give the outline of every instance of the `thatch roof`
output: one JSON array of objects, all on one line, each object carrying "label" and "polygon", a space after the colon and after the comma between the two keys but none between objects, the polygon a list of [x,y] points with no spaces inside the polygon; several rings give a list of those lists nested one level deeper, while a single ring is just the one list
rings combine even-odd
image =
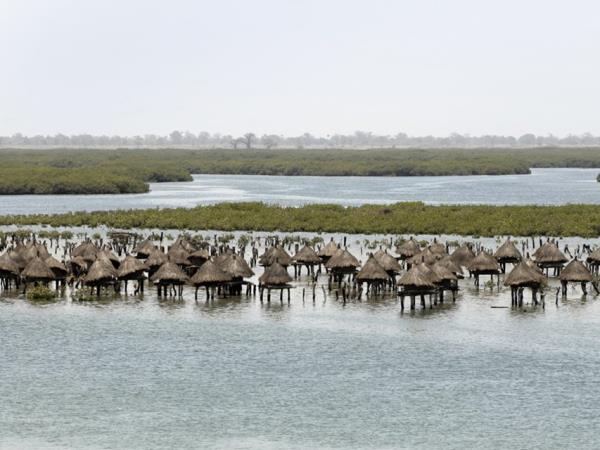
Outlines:
[{"label": "thatch roof", "polygon": [[148,257],[146,261],[146,266],[150,268],[156,268],[161,266],[166,262],[168,261],[168,256],[161,251],[159,250],[155,250],[155,251],[151,253]]},{"label": "thatch roof", "polygon": [[412,238],[396,247],[396,253],[400,255],[403,258],[409,258],[421,252],[420,245]]},{"label": "thatch roof", "polygon": [[568,260],[566,256],[561,252],[556,244],[550,242],[546,242],[534,252],[533,256],[534,256],[536,263],[540,264],[555,264],[566,263]]},{"label": "thatch roof", "polygon": [[589,282],[593,280],[593,276],[589,270],[580,260],[574,259],[562,270],[559,276],[561,281],[574,282]]},{"label": "thatch roof", "polygon": [[600,247],[592,251],[588,256],[587,261],[590,263],[596,264],[600,263]]},{"label": "thatch roof", "polygon": [[358,273],[357,272],[356,278],[356,282],[385,281],[389,280],[390,276],[384,269],[377,261],[372,254]]},{"label": "thatch roof", "polygon": [[431,271],[442,281],[454,281],[458,279],[456,275],[445,266],[439,262],[437,262],[431,267]]},{"label": "thatch roof", "polygon": [[285,267],[276,262],[266,268],[264,272],[259,279],[260,283],[267,286],[283,286],[292,281],[292,277],[288,273]]},{"label": "thatch roof", "polygon": [[191,279],[190,283],[196,286],[225,283],[232,280],[232,276],[220,268],[215,262],[208,260],[201,266]]},{"label": "thatch roof", "polygon": [[44,261],[54,274],[56,278],[67,276],[68,270],[64,264],[52,256],[48,256]]},{"label": "thatch roof", "polygon": [[7,251],[0,256],[0,272],[13,275],[18,276],[20,272],[20,268],[11,257]]},{"label": "thatch roof", "polygon": [[414,265],[411,269],[402,275],[397,283],[401,286],[408,287],[412,287],[421,289],[434,288],[435,286],[434,282],[431,279],[426,272],[422,271],[419,267],[421,265]]},{"label": "thatch roof", "polygon": [[201,265],[205,262],[210,259],[210,255],[207,249],[200,249],[193,252],[188,255],[188,259],[193,265],[197,265],[199,266]]},{"label": "thatch roof", "polygon": [[325,263],[325,267],[329,269],[338,270],[356,269],[356,268],[360,267],[360,263],[348,250],[344,249],[338,249],[335,255],[334,255]]},{"label": "thatch roof", "polygon": [[119,258],[111,251],[107,249],[100,249],[96,256],[96,259],[100,259],[104,258],[108,260],[115,268],[119,266],[120,262]]},{"label": "thatch roof", "polygon": [[450,257],[454,263],[461,267],[468,267],[475,257],[475,255],[471,248],[467,244],[463,244],[453,251]]},{"label": "thatch roof", "polygon": [[132,253],[135,253],[138,257],[142,258],[146,258],[153,252],[158,249],[155,244],[150,241],[149,239],[145,239],[145,240],[138,244],[132,251]]},{"label": "thatch roof", "polygon": [[68,261],[72,268],[73,266],[77,266],[81,269],[87,269],[88,265],[88,263],[81,256],[77,256],[77,257],[72,258]]},{"label": "thatch roof", "polygon": [[50,281],[55,279],[55,275],[42,259],[40,257],[36,256],[29,262],[22,272],[21,275],[25,280],[30,281]]},{"label": "thatch roof", "polygon": [[188,278],[178,265],[171,261],[165,263],[155,272],[151,278],[151,281],[158,283],[182,283],[187,282]]},{"label": "thatch roof", "polygon": [[393,273],[398,273],[402,270],[399,263],[393,256],[382,250],[379,250],[373,255],[377,261],[383,268],[386,272]]},{"label": "thatch roof", "polygon": [[467,267],[469,271],[474,272],[488,272],[498,273],[500,270],[499,264],[493,256],[489,254],[482,250],[471,262]]},{"label": "thatch roof", "polygon": [[116,270],[110,262],[107,257],[101,257],[95,261],[89,269],[84,279],[84,283],[88,284],[92,284],[105,283],[113,281],[117,278],[117,274]]},{"label": "thatch roof", "polygon": [[92,261],[95,259],[95,255],[99,250],[93,243],[89,241],[85,241],[80,244],[73,249],[71,253],[72,258],[80,256],[87,260]]},{"label": "thatch roof", "polygon": [[171,248],[176,247],[180,247],[184,249],[187,253],[191,253],[198,249],[190,242],[187,239],[180,235],[174,242],[171,247]]},{"label": "thatch roof", "polygon": [[121,262],[117,272],[117,277],[120,279],[125,279],[129,277],[137,275],[138,276],[142,275],[145,270],[147,269],[146,264],[139,259],[129,255]]},{"label": "thatch roof", "polygon": [[513,242],[509,238],[495,251],[494,256],[498,261],[507,260],[514,260],[519,261],[522,259],[522,255]]},{"label": "thatch roof", "polygon": [[407,260],[411,264],[415,264],[424,263],[430,265],[443,258],[444,255],[437,253],[432,252],[430,248],[426,248],[426,249],[414,255]]},{"label": "thatch roof", "polygon": [[308,245],[305,244],[293,257],[292,259],[295,263],[302,264],[319,264],[321,261],[321,259],[314,249]]},{"label": "thatch roof", "polygon": [[234,278],[246,278],[250,277],[254,275],[254,273],[243,257],[237,254],[228,254],[226,258],[221,259],[219,262],[215,261],[219,266],[222,269],[229,274]]},{"label": "thatch roof", "polygon": [[522,261],[514,267],[510,273],[505,277],[504,282],[505,286],[518,287],[530,286],[534,287],[538,286],[547,278],[524,261]]},{"label": "thatch roof", "polygon": [[7,252],[12,261],[19,267],[19,270],[23,270],[27,264],[28,261],[25,260],[18,249],[14,249]]},{"label": "thatch roof", "polygon": [[436,241],[433,242],[433,243],[428,246],[428,247],[431,252],[439,254],[444,255],[447,253],[445,245]]},{"label": "thatch roof", "polygon": [[453,274],[462,276],[463,271],[462,270],[461,266],[454,262],[451,256],[447,256],[435,263],[442,266],[451,271]]},{"label": "thatch roof", "polygon": [[276,262],[286,267],[292,264],[292,258],[282,247],[278,246],[272,246],[264,252],[259,259],[259,263],[264,266],[268,266]]},{"label": "thatch roof", "polygon": [[29,261],[35,257],[39,257],[43,260],[50,256],[45,246],[39,243],[32,242],[28,244],[24,247],[20,247],[20,253],[23,258],[27,261]]},{"label": "thatch roof", "polygon": [[189,252],[181,245],[174,245],[170,247],[168,253],[168,257],[169,261],[181,266],[187,266],[191,265],[189,258]]},{"label": "thatch roof", "polygon": [[317,253],[319,257],[324,258],[328,258],[332,257],[336,253],[339,248],[337,244],[335,243],[333,239],[331,239],[329,243],[328,243]]}]

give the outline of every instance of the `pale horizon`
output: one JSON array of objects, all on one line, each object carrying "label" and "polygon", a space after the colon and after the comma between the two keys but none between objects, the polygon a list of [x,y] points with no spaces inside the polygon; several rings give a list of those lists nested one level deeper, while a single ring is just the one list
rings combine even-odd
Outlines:
[{"label": "pale horizon", "polygon": [[4,64],[0,76],[0,137],[20,133],[27,135],[81,134],[130,136],[152,134],[165,135],[174,130],[241,135],[247,132],[295,136],[308,132],[318,137],[364,130],[383,136],[403,132],[411,136],[486,135],[580,135],[587,132],[600,136],[600,124],[596,119],[600,90],[597,85],[600,63],[594,56],[600,51],[599,5],[593,1],[556,2],[528,1],[479,2],[462,0],[454,2],[330,1],[283,2],[274,0],[209,2],[176,1],[170,2],[126,1],[23,0],[18,2],[0,1],[0,57]]}]

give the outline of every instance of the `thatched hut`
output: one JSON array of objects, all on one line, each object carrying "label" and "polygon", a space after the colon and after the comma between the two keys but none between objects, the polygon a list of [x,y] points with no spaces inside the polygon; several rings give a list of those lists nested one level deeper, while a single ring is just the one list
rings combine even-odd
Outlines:
[{"label": "thatched hut", "polygon": [[546,277],[524,261],[520,261],[504,279],[504,285],[511,287],[511,302],[513,306],[519,305],[522,306],[523,301],[523,297],[522,293],[524,288],[530,288],[532,291],[532,301],[537,304],[537,293],[540,288],[546,281]]},{"label": "thatched hut", "polygon": [[125,294],[127,290],[128,281],[137,281],[138,285],[135,291],[135,295],[139,292],[143,293],[144,291],[145,272],[147,268],[146,264],[139,258],[128,255],[120,264],[116,274],[119,281],[124,281]]},{"label": "thatched hut", "polygon": [[197,268],[202,266],[204,263],[210,259],[210,255],[207,249],[200,249],[193,252],[188,255],[188,260],[190,261],[191,265]]},{"label": "thatched hut", "polygon": [[599,272],[600,264],[600,247],[591,252],[588,256],[586,261],[588,264],[590,268],[591,272],[596,274]]},{"label": "thatched hut", "polygon": [[320,266],[321,262],[321,259],[317,253],[313,248],[306,244],[292,257],[292,263],[294,266],[294,277],[301,275],[301,268],[304,266],[307,270],[307,274],[314,275],[314,266]]},{"label": "thatched hut", "polygon": [[92,262],[96,259],[96,255],[99,251],[98,247],[90,241],[84,241],[74,248],[71,252],[71,259],[79,256],[87,261]]},{"label": "thatched hut", "polygon": [[82,276],[86,273],[88,268],[91,264],[84,260],[82,256],[77,256],[71,258],[68,262],[69,267],[71,272],[73,276],[77,278]]},{"label": "thatched hut", "polygon": [[291,257],[281,246],[277,245],[271,247],[266,250],[264,254],[260,256],[259,260],[259,264],[265,267],[269,266],[276,262],[285,267],[287,267],[291,265],[293,261]]},{"label": "thatched hut", "polygon": [[161,296],[164,288],[164,295],[166,296],[170,292],[169,287],[176,291],[177,294],[180,298],[182,296],[183,286],[187,281],[188,277],[178,265],[171,261],[167,261],[152,275],[150,279],[157,287],[158,295]]},{"label": "thatched hut", "polygon": [[4,252],[0,257],[0,278],[2,285],[4,289],[8,289],[12,281],[14,281],[18,289],[19,283],[19,279],[21,270],[14,260],[13,260],[8,252]]},{"label": "thatched hut", "polygon": [[440,302],[443,303],[444,299],[444,291],[450,291],[452,294],[453,303],[456,299],[456,293],[458,290],[458,278],[456,274],[452,271],[444,264],[439,261],[431,266],[431,271],[441,280],[437,283]]},{"label": "thatched hut", "polygon": [[556,244],[548,241],[541,246],[534,252],[533,256],[537,265],[548,273],[551,267],[555,276],[560,274],[563,266],[568,260],[566,256],[561,252]]},{"label": "thatched hut", "polygon": [[[398,281],[400,288],[398,293],[401,300],[401,309],[404,310],[404,300],[405,296],[410,296],[411,302],[410,309],[415,310],[415,296],[420,296],[422,306],[425,306],[425,301],[424,296],[428,294],[431,295],[435,293],[437,288],[433,278],[431,276],[432,272],[421,264],[414,264],[407,272],[402,275]],[[437,275],[435,279],[437,280]]]},{"label": "thatched hut", "polygon": [[166,263],[169,259],[167,255],[161,251],[157,249],[149,255],[145,262],[148,269],[149,275],[152,276],[162,265]]},{"label": "thatched hut", "polygon": [[221,268],[214,262],[208,259],[198,270],[190,280],[190,282],[195,288],[195,298],[197,301],[199,287],[205,287],[206,291],[206,300],[214,299],[215,288],[219,288],[224,286],[228,283],[232,281],[232,276]]},{"label": "thatched hut", "polygon": [[440,265],[451,271],[458,279],[460,279],[464,278],[463,273],[461,266],[454,262],[454,261],[451,256],[447,256],[436,262],[436,264]]},{"label": "thatched hut", "polygon": [[254,285],[250,282],[244,280],[244,278],[250,278],[255,274],[242,256],[234,253],[229,253],[226,258],[222,258],[218,262],[215,260],[218,266],[232,277],[232,278],[228,286],[230,291],[234,295],[240,295],[242,291],[242,287],[246,284],[246,295],[250,295],[250,290]]},{"label": "thatched hut", "polygon": [[330,242],[326,244],[323,248],[320,249],[317,253],[323,263],[325,263],[332,257],[336,254],[339,248],[339,247],[332,238],[331,238]]},{"label": "thatched hut", "polygon": [[24,269],[21,273],[21,277],[24,281],[25,289],[26,289],[28,283],[40,283],[47,285],[51,281],[55,279],[55,275],[43,260],[39,256],[35,256],[37,257],[32,258]]},{"label": "thatched hut", "polygon": [[401,267],[397,259],[385,251],[380,249],[373,255],[377,261],[388,274],[395,285],[395,276],[401,272]]},{"label": "thatched hut", "polygon": [[421,252],[421,248],[418,242],[412,238],[408,239],[410,240],[405,241],[396,247],[396,252],[399,256],[400,260],[404,261],[412,257]]},{"label": "thatched hut", "polygon": [[186,268],[192,265],[192,264],[189,258],[190,253],[181,245],[172,245],[169,249],[167,254],[169,261],[181,267],[182,268]]},{"label": "thatched hut", "polygon": [[149,239],[145,239],[145,240],[138,244],[132,251],[132,253],[136,254],[136,258],[141,259],[147,259],[153,252],[158,250],[155,244],[150,241]]},{"label": "thatched hut", "polygon": [[325,267],[333,278],[333,282],[341,283],[344,276],[349,275],[353,276],[357,271],[360,266],[360,262],[346,249],[340,249],[325,263]]},{"label": "thatched hut", "polygon": [[372,287],[375,293],[377,293],[384,288],[385,284],[390,280],[390,276],[379,263],[375,257],[371,255],[363,266],[356,275],[355,279],[358,284],[366,283],[367,287],[366,294],[368,295]]},{"label": "thatched hut", "polygon": [[561,284],[563,297],[567,295],[567,287],[568,283],[580,283],[583,293],[587,295],[587,283],[593,281],[593,276],[589,269],[580,261],[574,258],[560,273],[559,277]]},{"label": "thatched hut", "polygon": [[434,240],[432,244],[431,244],[427,247],[431,252],[442,255],[443,256],[447,254],[447,246],[439,242],[434,237]]},{"label": "thatched hut", "polygon": [[490,254],[482,250],[471,262],[467,267],[471,275],[475,277],[475,285],[479,287],[479,277],[482,275],[490,275],[492,281],[495,274],[498,278],[498,285],[499,281],[500,268],[498,263],[494,257]]},{"label": "thatched hut", "polygon": [[494,254],[494,256],[500,265],[502,273],[505,273],[506,269],[506,264],[510,263],[514,265],[522,260],[522,257],[521,253],[510,238],[509,238],[498,248]]},{"label": "thatched hut", "polygon": [[450,256],[451,260],[460,267],[468,267],[471,263],[475,257],[475,255],[471,248],[471,246],[467,244],[463,244],[455,249]]},{"label": "thatched hut", "polygon": [[66,266],[55,258],[49,255],[44,261],[53,273],[57,288],[59,287],[59,283],[64,283],[67,277],[69,272]]},{"label": "thatched hut", "polygon": [[446,255],[438,253],[433,252],[430,248],[427,248],[422,251],[414,255],[410,258],[406,260],[408,266],[410,267],[416,264],[424,263],[428,265],[431,265],[440,260]]},{"label": "thatched hut", "polygon": [[92,292],[95,287],[97,290],[97,296],[100,296],[101,288],[104,287],[113,286],[116,292],[117,272],[110,261],[107,257],[100,257],[91,265],[83,279],[84,285],[91,287]]},{"label": "thatched hut", "polygon": [[285,267],[277,262],[276,262],[266,267],[265,271],[259,278],[259,283],[260,299],[262,303],[264,290],[267,289],[267,301],[270,301],[270,296],[271,290],[280,290],[280,299],[282,302],[283,296],[283,290],[287,290],[288,298],[288,303],[290,299],[290,292],[291,286],[288,284],[292,281],[292,277],[288,273],[286,267]]}]

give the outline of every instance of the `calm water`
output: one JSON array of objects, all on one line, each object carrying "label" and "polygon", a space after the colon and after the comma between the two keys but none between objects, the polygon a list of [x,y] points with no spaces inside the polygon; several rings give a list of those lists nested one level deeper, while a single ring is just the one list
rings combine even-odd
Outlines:
[{"label": "calm water", "polygon": [[257,201],[287,205],[300,205],[308,203],[335,203],[347,205],[357,205],[367,203],[391,203],[405,201],[423,201],[429,203],[537,204],[600,203],[600,183],[595,181],[600,169],[534,169],[531,175],[441,177],[301,177],[222,175],[196,175],[193,182],[152,184],[150,193],[131,195],[55,196],[0,196],[0,206],[4,214],[50,213],[84,210],[97,210],[166,207],[184,207],[228,201]]},{"label": "calm water", "polygon": [[[591,295],[584,300],[579,289],[570,289],[568,299],[555,305],[553,292],[549,289],[546,308],[496,309],[490,306],[510,306],[509,292],[502,288],[476,290],[467,278],[457,301],[434,309],[402,313],[394,298],[369,299],[344,305],[318,289],[316,301],[302,299],[303,280],[297,282],[290,304],[273,299],[269,305],[252,298],[221,299],[212,304],[194,302],[192,289],[186,288],[183,300],[158,300],[151,289],[143,299],[124,295],[111,301],[79,303],[66,299],[41,305],[13,295],[0,299],[0,449],[162,449],[183,448],[264,449],[351,448],[356,449],[429,448],[596,448],[600,411],[600,352],[598,346],[600,323],[600,299]],[[356,256],[364,236],[352,236],[349,241]],[[483,245],[492,246],[495,241],[486,238]],[[577,240],[567,241],[573,249]]]}]

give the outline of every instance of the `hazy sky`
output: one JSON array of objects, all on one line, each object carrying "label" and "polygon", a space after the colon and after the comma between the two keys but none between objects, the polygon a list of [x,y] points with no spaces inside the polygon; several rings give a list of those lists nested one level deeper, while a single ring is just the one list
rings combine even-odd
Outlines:
[{"label": "hazy sky", "polygon": [[240,134],[247,131],[293,135],[309,132],[319,135],[367,130],[372,132],[446,135],[452,132],[476,134],[537,134],[600,133],[600,2],[596,0],[533,1],[523,0],[474,1],[382,0],[189,0],[0,0],[0,135],[21,132],[27,134],[81,133],[129,135],[151,133],[165,134],[175,129]]}]

